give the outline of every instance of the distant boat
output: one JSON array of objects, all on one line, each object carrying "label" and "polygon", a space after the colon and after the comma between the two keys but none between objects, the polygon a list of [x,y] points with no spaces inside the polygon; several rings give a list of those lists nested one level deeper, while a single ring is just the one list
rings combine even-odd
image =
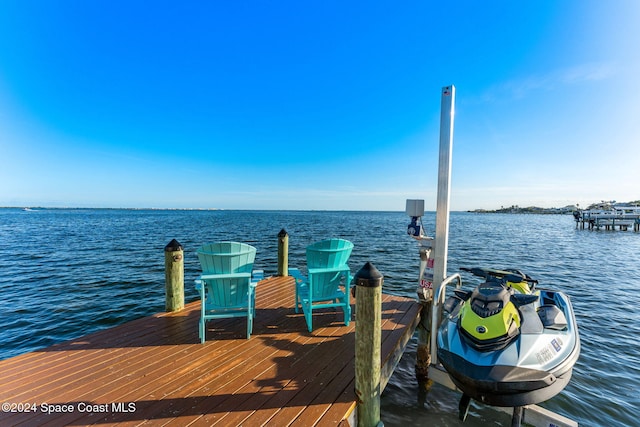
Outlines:
[{"label": "distant boat", "polygon": [[26,212],[34,211],[34,210],[28,207],[26,207],[22,209],[24,210],[22,211],[28,211]]}]

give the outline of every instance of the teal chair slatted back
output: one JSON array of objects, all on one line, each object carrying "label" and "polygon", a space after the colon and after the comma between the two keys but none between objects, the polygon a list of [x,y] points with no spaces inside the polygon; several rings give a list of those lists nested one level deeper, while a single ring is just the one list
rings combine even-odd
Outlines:
[{"label": "teal chair slatted back", "polygon": [[352,242],[341,239],[328,239],[309,245],[306,250],[307,264],[307,268],[336,268],[347,263],[354,246]]},{"label": "teal chair slatted back", "polygon": [[313,283],[312,290],[312,295],[311,297],[313,301],[320,301],[324,300],[329,296],[334,296],[339,289],[340,285],[345,286],[344,279],[345,275],[341,272],[325,272],[321,273],[317,273],[312,276]]},{"label": "teal chair slatted back", "polygon": [[218,278],[220,279],[207,280],[206,283],[210,291],[206,301],[208,308],[217,307],[231,307],[246,306],[248,301],[250,280],[246,278]]},{"label": "teal chair slatted back", "polygon": [[204,274],[251,273],[256,254],[256,248],[247,244],[238,242],[218,242],[201,246],[197,252],[198,257]]}]

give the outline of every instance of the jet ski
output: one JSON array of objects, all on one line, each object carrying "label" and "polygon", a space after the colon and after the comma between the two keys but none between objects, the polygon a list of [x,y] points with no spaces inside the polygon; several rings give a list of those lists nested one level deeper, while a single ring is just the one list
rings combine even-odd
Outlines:
[{"label": "jet ski", "polygon": [[443,307],[446,316],[438,330],[437,341],[438,358],[453,382],[463,393],[459,408],[460,419],[465,420],[471,399],[493,406],[514,407],[512,425],[520,425],[523,406],[542,402],[554,396],[564,389],[571,377],[573,367],[579,357],[580,345],[577,323],[569,297],[562,292],[538,289],[536,280],[518,270],[509,269],[499,270],[484,268],[461,268],[477,276],[484,278],[484,282],[471,291],[456,289],[455,294],[447,299]]}]

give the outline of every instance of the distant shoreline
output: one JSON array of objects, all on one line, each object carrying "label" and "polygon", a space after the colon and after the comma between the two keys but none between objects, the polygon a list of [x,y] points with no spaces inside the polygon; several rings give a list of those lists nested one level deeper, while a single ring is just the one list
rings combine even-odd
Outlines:
[{"label": "distant shoreline", "polygon": [[[521,214],[571,214],[576,211],[585,210],[576,205],[570,205],[560,208],[542,208],[533,206],[527,207],[521,207],[517,205],[513,205],[508,207],[501,207],[501,209],[492,210],[482,209],[470,210],[466,212],[475,213],[498,213]],[[640,206],[640,200],[628,202],[622,203],[606,202],[614,206]],[[585,209],[592,209],[596,205],[591,205]]]},{"label": "distant shoreline", "polygon": [[157,210],[159,211],[168,210],[203,211],[213,211],[228,210],[221,208],[168,208],[146,207],[141,208],[131,207],[55,207],[33,206],[0,206],[0,209],[14,209],[35,211],[40,210]]},{"label": "distant shoreline", "polygon": [[503,208],[495,210],[479,209],[466,211],[472,213],[496,213],[519,214],[570,214],[579,208],[575,206],[569,206],[561,208],[550,208],[530,207],[526,207],[510,206],[512,207]]},{"label": "distant shoreline", "polygon": [[[272,209],[268,208],[262,209],[230,208],[197,208],[145,207],[64,207],[18,206],[0,206],[0,210],[4,209],[9,210],[34,211],[57,210],[74,210],[78,211],[85,210],[111,210],[134,211],[245,211],[268,212],[405,212],[400,210],[363,210],[341,209]],[[466,211],[457,211],[461,213]],[[436,211],[428,211],[434,213]]]},{"label": "distant shoreline", "polygon": [[[80,207],[69,206],[67,207],[55,206],[50,207],[40,206],[0,206],[0,210],[20,210],[33,212],[41,210],[72,210],[78,211],[99,210],[107,210],[146,211],[271,211],[338,212],[403,212],[400,210],[362,210],[340,209],[333,210],[329,209],[253,209],[231,208],[199,208],[181,207],[177,208],[167,207]],[[525,207],[521,207],[517,205],[496,209],[453,210],[450,212],[462,212],[484,214],[563,214],[573,214],[576,210],[585,210],[576,205],[570,205],[560,208],[545,208],[533,206]],[[640,205],[640,200],[621,204],[629,206]],[[425,213],[435,213],[435,211],[425,211]]]}]

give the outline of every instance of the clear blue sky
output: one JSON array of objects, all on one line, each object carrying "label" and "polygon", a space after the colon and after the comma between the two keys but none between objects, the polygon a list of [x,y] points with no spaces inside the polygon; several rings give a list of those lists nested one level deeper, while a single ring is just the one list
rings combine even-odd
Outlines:
[{"label": "clear blue sky", "polygon": [[550,207],[610,200],[640,200],[640,4],[639,0],[433,1],[164,1],[4,0],[0,2],[0,206],[168,207],[172,208],[404,210],[406,198],[425,198],[427,209],[435,209],[441,87],[454,83],[457,91],[450,207],[459,210],[517,205]]}]

